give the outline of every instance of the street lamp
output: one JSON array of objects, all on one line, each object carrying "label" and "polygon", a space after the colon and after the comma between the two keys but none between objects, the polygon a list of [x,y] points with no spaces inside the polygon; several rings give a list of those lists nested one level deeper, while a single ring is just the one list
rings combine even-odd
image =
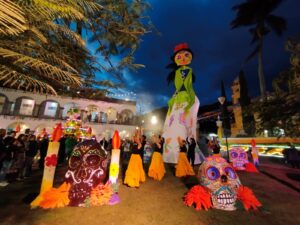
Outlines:
[{"label": "street lamp", "polygon": [[[229,157],[229,151],[228,142],[227,138],[231,135],[230,122],[229,116],[226,103],[225,105],[226,97],[224,96],[222,96],[218,98],[218,100],[220,104],[221,114],[221,120],[223,121],[218,123],[222,126],[223,123],[223,133],[225,137],[226,146],[227,154],[227,161],[230,162]],[[219,118],[218,119],[219,121]]]},{"label": "street lamp", "polygon": [[157,123],[157,117],[156,116],[152,116],[151,119],[151,123],[152,125],[156,125]]}]

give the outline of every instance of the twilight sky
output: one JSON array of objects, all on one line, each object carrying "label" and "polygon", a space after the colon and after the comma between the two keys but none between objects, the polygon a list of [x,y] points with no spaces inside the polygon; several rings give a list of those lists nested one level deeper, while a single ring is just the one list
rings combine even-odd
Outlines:
[{"label": "twilight sky", "polygon": [[[240,28],[231,30],[229,24],[234,19],[235,15],[231,8],[234,5],[245,1],[243,0],[147,0],[152,5],[152,9],[149,13],[152,20],[161,35],[151,34],[144,35],[140,48],[136,54],[136,63],[140,63],[146,66],[144,69],[140,69],[137,73],[126,74],[125,79],[127,83],[127,91],[134,91],[137,95],[138,111],[148,111],[151,109],[167,105],[167,101],[172,95],[174,91],[173,85],[168,86],[166,80],[169,70],[165,68],[170,61],[174,46],[179,43],[187,42],[194,53],[194,58],[191,66],[196,76],[196,81],[194,84],[194,88],[202,106],[215,102],[220,95],[220,84],[222,79],[224,80],[227,97],[231,97],[231,91],[230,87],[234,79],[238,74],[244,60],[255,47],[250,45],[251,38],[248,28]],[[284,50],[284,43],[287,38],[293,36],[299,36],[300,32],[300,15],[299,11],[300,5],[300,0],[287,0],[273,13],[285,18],[288,24],[287,30],[282,37],[278,37],[273,33],[268,34],[265,40],[264,52],[265,72],[267,86],[267,90],[271,92],[271,81],[279,72],[288,68],[289,64],[289,53]],[[253,97],[259,95],[259,86],[257,72],[257,60],[254,59],[244,67],[244,69],[250,94]]]}]

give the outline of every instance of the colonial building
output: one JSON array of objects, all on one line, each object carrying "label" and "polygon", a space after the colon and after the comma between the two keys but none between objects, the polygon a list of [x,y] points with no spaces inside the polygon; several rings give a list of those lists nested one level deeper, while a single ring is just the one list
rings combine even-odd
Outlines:
[{"label": "colonial building", "polygon": [[67,113],[70,108],[77,108],[80,112],[81,118],[84,124],[92,128],[92,132],[98,139],[101,136],[111,137],[114,130],[119,130],[121,137],[129,137],[134,131],[136,127],[136,102],[109,98],[106,98],[102,100],[93,100],[77,98],[65,97],[61,96],[47,95],[36,93],[20,91],[9,89],[0,88],[0,128],[4,128],[10,130],[15,130],[18,126],[23,133],[28,128],[38,134],[43,130],[50,134],[56,123],[64,123],[67,117]]}]

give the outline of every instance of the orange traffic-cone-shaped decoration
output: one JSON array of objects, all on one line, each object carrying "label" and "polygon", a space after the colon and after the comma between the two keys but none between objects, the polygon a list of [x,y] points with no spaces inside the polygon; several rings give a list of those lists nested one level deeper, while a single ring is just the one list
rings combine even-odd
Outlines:
[{"label": "orange traffic-cone-shaped decoration", "polygon": [[43,193],[52,188],[53,184],[54,176],[57,163],[57,156],[60,144],[59,141],[62,135],[62,126],[61,124],[57,124],[53,131],[52,137],[52,141],[49,144],[46,157],[45,158],[44,171],[43,176],[40,193],[38,197],[31,203],[31,207],[37,207],[43,199]]}]

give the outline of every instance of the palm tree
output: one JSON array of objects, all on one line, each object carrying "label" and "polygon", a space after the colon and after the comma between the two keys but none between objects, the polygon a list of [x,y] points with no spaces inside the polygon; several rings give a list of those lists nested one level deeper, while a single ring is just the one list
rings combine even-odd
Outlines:
[{"label": "palm tree", "polygon": [[257,45],[254,51],[247,57],[246,62],[250,60],[254,56],[258,53],[258,72],[260,87],[260,91],[262,97],[266,95],[266,87],[264,74],[263,61],[263,44],[264,36],[268,34],[270,31],[274,31],[279,37],[286,29],[286,21],[281,17],[271,14],[284,0],[247,0],[244,3],[236,5],[232,8],[237,13],[235,19],[231,23],[231,28],[237,28],[243,26],[247,26],[251,28],[249,30],[252,36],[252,43],[256,43]]},{"label": "palm tree", "polygon": [[[139,37],[147,32],[142,22],[143,11],[136,12],[142,8],[143,1],[134,1],[130,4],[125,1],[112,0],[108,1],[92,0],[12,0],[0,0],[0,86],[32,91],[56,94],[58,92],[65,92],[67,87],[79,89],[99,87],[116,87],[112,83],[102,80],[94,81],[96,72],[107,71],[134,67],[132,53],[138,47]],[[98,58],[104,55],[107,61],[114,50],[106,47],[118,46],[118,53],[121,57],[120,68],[109,68]],[[86,41],[84,41],[91,32],[95,36],[92,41],[99,42],[98,56],[90,52],[86,47]],[[127,33],[135,42],[125,39],[126,35],[115,34],[116,30]],[[120,16],[126,13],[130,19],[126,20]],[[107,90],[103,89],[103,94]],[[123,53],[126,49],[127,54]],[[138,4],[138,8],[134,3]],[[121,41],[122,37],[125,41]]]}]

